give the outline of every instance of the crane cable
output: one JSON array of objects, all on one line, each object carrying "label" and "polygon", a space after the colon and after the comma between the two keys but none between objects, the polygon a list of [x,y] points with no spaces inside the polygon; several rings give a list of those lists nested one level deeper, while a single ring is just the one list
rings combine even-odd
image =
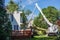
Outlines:
[{"label": "crane cable", "polygon": [[35,6],[32,12],[32,14],[30,19],[34,19],[32,17],[33,17],[36,7],[37,6]]},{"label": "crane cable", "polygon": [[[35,11],[36,7],[35,6],[32,12],[32,14],[29,21],[28,26],[29,27],[34,23],[30,20],[33,19],[33,15]],[[32,22],[32,23],[31,24],[31,22]]]}]

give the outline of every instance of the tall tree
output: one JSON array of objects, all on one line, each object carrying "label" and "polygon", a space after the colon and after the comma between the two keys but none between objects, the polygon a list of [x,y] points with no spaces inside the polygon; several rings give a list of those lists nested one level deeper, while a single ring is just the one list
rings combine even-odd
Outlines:
[{"label": "tall tree", "polygon": [[[3,0],[0,0],[0,40],[6,40],[6,38],[10,36],[11,32],[11,24],[9,20],[8,16],[4,7],[4,5]],[[2,2],[2,3],[1,4],[1,2]]]},{"label": "tall tree", "polygon": [[12,13],[17,10],[18,10],[18,4],[14,3],[13,0],[10,0],[9,5],[8,3],[7,8],[8,12]]},{"label": "tall tree", "polygon": [[22,28],[27,28],[25,27],[29,24],[27,24],[28,20],[27,18],[30,13],[31,15],[31,11],[29,10],[22,10],[21,16],[22,20],[22,24],[23,23],[21,27]]}]

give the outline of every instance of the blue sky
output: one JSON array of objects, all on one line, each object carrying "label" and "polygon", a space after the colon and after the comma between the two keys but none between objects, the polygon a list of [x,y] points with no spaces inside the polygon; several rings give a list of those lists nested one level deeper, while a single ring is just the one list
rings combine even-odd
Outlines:
[{"label": "blue sky", "polygon": [[[22,4],[23,8],[27,9],[31,9],[29,10],[33,11],[35,7],[35,5],[33,4],[37,3],[38,3],[38,4],[41,8],[45,8],[49,6],[53,6],[57,8],[59,11],[60,9],[60,0],[22,0]],[[34,16],[38,15],[39,12],[38,9],[35,9],[34,14]],[[10,0],[5,0],[5,5],[7,5],[9,1]],[[19,1],[20,0],[16,1],[18,0],[14,0],[14,2],[18,3]],[[31,13],[30,17],[32,15]]]}]

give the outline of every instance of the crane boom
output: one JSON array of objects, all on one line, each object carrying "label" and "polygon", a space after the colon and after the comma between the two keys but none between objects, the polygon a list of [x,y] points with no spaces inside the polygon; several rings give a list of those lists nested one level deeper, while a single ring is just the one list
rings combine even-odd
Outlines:
[{"label": "crane boom", "polygon": [[53,24],[49,22],[50,21],[46,18],[41,9],[38,5],[37,2],[35,5],[40,12],[44,19],[47,23],[48,25],[52,26]]}]

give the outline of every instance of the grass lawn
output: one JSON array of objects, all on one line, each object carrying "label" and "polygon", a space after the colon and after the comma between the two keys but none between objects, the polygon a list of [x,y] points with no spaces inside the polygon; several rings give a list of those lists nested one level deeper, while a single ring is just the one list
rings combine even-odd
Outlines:
[{"label": "grass lawn", "polygon": [[49,36],[51,37],[44,35],[40,35],[42,36],[33,36],[35,37],[30,40],[60,40],[60,39],[59,39],[55,36]]}]

